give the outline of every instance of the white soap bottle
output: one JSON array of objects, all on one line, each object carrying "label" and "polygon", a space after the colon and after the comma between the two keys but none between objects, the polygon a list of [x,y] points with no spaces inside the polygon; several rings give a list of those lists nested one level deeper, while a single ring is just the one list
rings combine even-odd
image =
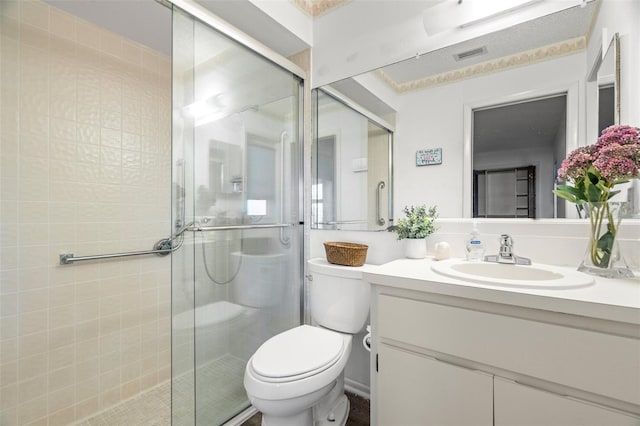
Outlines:
[{"label": "white soap bottle", "polygon": [[466,256],[468,261],[482,261],[484,256],[484,250],[485,252],[484,244],[481,238],[477,227],[477,223],[474,221],[472,230],[466,244]]}]

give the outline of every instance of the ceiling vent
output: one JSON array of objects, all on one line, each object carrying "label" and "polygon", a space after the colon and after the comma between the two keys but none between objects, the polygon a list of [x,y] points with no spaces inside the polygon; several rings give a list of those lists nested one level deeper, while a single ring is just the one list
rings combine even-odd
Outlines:
[{"label": "ceiling vent", "polygon": [[473,49],[463,52],[458,53],[453,55],[454,59],[457,61],[465,60],[473,57],[483,55],[487,53],[487,49],[485,45],[481,47]]}]

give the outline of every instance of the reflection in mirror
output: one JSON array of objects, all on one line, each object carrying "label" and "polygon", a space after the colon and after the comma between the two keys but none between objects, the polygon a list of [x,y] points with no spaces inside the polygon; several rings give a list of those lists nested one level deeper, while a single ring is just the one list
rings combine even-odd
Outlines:
[{"label": "reflection in mirror", "polygon": [[382,120],[374,120],[373,115],[367,116],[355,109],[337,93],[317,90],[314,93],[314,108],[315,126],[314,145],[312,149],[312,229],[364,230],[383,230],[392,224],[391,187],[391,158],[392,130],[381,124]]},{"label": "reflection in mirror", "polygon": [[608,43],[604,39],[604,51],[598,59],[601,60],[594,68],[596,75],[592,77],[597,85],[598,100],[597,104],[598,130],[598,135],[607,127],[614,124],[620,124],[620,63],[619,36],[616,32]]},{"label": "reflection in mirror", "polygon": [[[549,161],[536,167],[534,175],[535,209],[535,218],[576,217],[574,209],[563,201],[554,200],[551,188],[541,188],[542,181],[554,182],[556,169],[567,153],[580,146],[595,142],[598,132],[597,95],[591,95],[587,77],[591,69],[588,62],[603,26],[614,21],[611,16],[633,15],[632,2],[587,2],[581,7],[573,7],[493,32],[440,49],[427,52],[361,75],[351,77],[396,110],[395,148],[395,181],[394,202],[399,207],[410,204],[423,203],[438,205],[441,218],[470,217],[474,214],[473,171],[489,171],[538,165],[528,161],[481,165],[479,155],[492,156],[475,152],[473,110],[566,93],[566,111],[555,117],[555,123],[564,119],[565,146],[547,156]],[[604,62],[613,65],[609,80],[604,79],[605,69],[597,76],[604,93],[599,98],[603,103],[613,87],[614,123],[618,120],[620,100],[614,98],[619,91],[620,58],[618,54],[604,54]],[[442,147],[443,165],[429,167],[415,167],[416,150]],[[523,155],[524,149],[516,143],[521,136],[520,130],[512,130],[513,155]],[[624,58],[623,65],[637,63],[637,51],[626,49],[631,58]],[[608,106],[609,118],[603,116],[602,127],[611,122],[611,110]],[[619,25],[615,26],[626,34],[627,19]],[[368,107],[363,100],[350,96],[355,102]],[[534,151],[540,147],[532,143],[529,148]],[[503,117],[502,122],[506,124],[511,118]]]},{"label": "reflection in mirror", "polygon": [[555,170],[565,157],[566,145],[567,98],[566,93],[554,95],[503,105],[480,108],[473,110],[472,136],[473,168],[473,217],[498,218],[545,218],[564,217],[564,203],[560,203],[553,193]]},{"label": "reflection in mirror", "polygon": [[601,134],[604,129],[616,123],[615,116],[615,91],[614,84],[603,84],[598,86],[598,133]]},{"label": "reflection in mirror", "polygon": [[[618,33],[610,34],[606,28],[602,30],[601,45],[590,69],[586,84],[586,97],[594,101],[587,103],[587,135],[590,141],[595,141],[604,129],[614,124],[620,124],[621,106],[621,72],[620,37]],[[640,218],[640,186],[638,180],[634,179],[630,182],[621,184],[616,187],[621,192],[614,199],[618,201],[629,201],[632,206],[631,217]],[[632,51],[627,51],[633,56]],[[630,56],[629,61],[634,60]]]}]

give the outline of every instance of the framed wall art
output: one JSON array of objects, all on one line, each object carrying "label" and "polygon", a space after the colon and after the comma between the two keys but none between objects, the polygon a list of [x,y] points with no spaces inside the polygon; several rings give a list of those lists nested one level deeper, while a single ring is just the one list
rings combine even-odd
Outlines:
[{"label": "framed wall art", "polygon": [[438,165],[442,163],[442,148],[434,148],[421,150],[416,151],[416,166]]}]

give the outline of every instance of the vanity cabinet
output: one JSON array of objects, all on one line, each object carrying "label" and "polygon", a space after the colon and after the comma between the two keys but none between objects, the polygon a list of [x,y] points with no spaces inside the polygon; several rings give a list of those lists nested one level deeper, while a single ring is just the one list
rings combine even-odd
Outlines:
[{"label": "vanity cabinet", "polygon": [[623,327],[619,330],[609,322],[441,295],[374,286],[372,308],[373,349],[372,376],[373,425],[483,425],[640,425],[640,334],[637,327]]},{"label": "vanity cabinet", "polygon": [[557,394],[522,385],[496,376],[494,382],[494,404],[495,426],[514,426],[537,425],[560,426],[574,425],[585,426],[620,425],[632,426],[640,424],[639,418],[599,406],[571,397]]},{"label": "vanity cabinet", "polygon": [[493,397],[493,377],[488,374],[445,363],[429,357],[383,344],[379,349],[379,357],[384,360],[384,368],[379,370],[378,383],[378,400],[384,404],[380,411],[379,424],[384,425],[493,425],[492,403]]}]

